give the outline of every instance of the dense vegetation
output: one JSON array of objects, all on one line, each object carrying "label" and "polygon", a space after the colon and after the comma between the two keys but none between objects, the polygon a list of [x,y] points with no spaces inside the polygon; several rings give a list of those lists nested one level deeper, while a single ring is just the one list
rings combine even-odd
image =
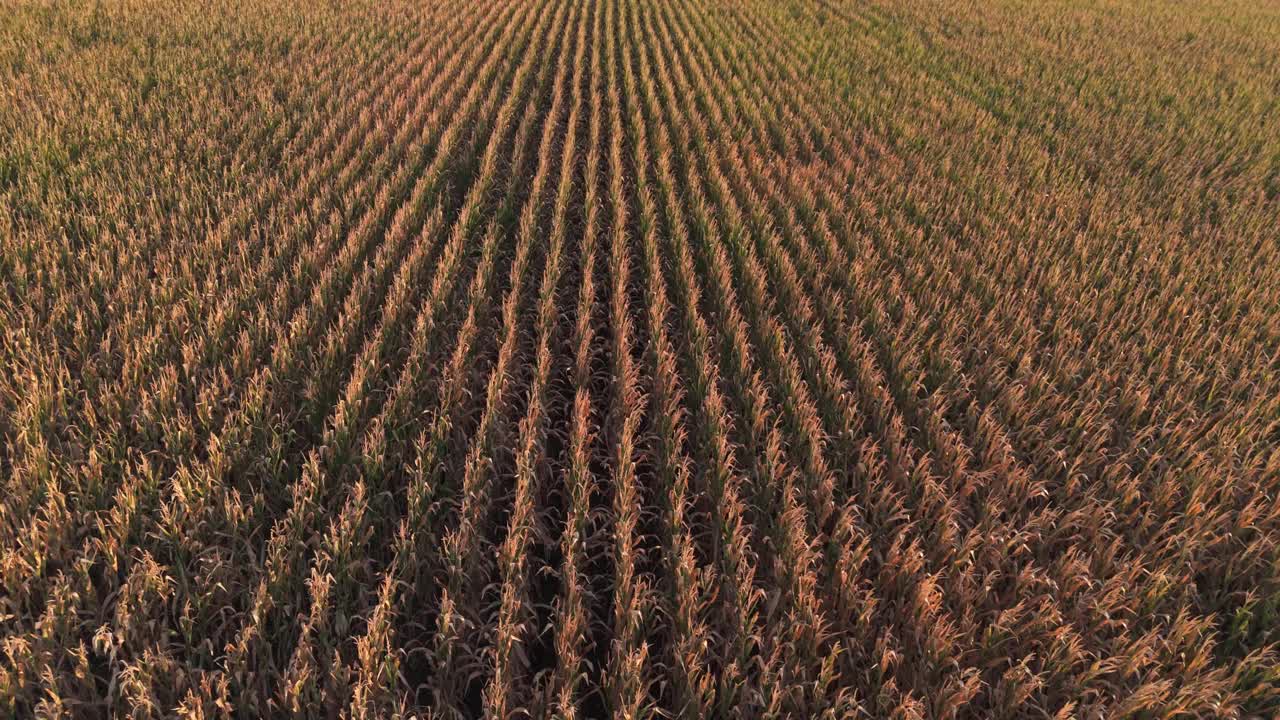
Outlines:
[{"label": "dense vegetation", "polygon": [[599,0],[266,3],[262,0],[0,1],[0,715],[24,717],[344,717],[1247,718],[1280,714],[1280,6],[1268,2]]}]

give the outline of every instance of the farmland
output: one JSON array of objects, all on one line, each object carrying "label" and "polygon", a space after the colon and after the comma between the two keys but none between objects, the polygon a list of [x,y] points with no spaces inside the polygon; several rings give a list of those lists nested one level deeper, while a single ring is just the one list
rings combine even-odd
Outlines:
[{"label": "farmland", "polygon": [[1280,715],[1280,9],[1271,2],[598,0],[267,2],[261,0],[0,0],[0,717],[644,718],[1259,718]]}]

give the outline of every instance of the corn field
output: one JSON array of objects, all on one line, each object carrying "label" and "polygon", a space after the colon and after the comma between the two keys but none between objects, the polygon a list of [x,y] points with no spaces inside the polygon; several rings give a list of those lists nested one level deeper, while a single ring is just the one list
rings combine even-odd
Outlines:
[{"label": "corn field", "polygon": [[371,0],[269,3],[262,0],[0,0],[0,717],[99,718],[1076,718],[1268,718],[1280,715],[1280,6],[1270,2],[859,0]]}]

